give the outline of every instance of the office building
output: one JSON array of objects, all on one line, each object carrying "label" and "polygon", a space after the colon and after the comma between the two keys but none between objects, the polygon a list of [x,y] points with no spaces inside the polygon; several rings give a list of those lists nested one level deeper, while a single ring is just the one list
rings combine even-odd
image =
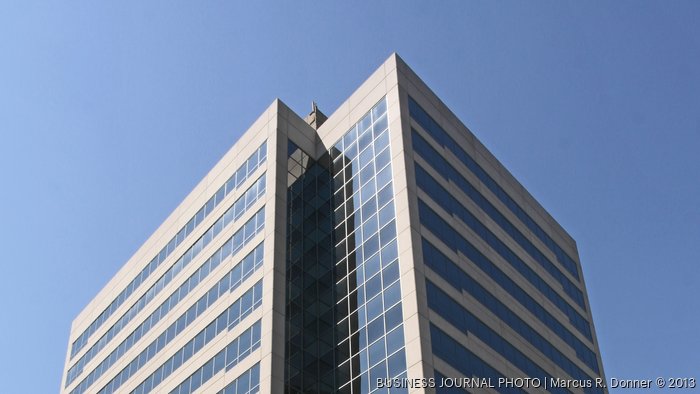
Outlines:
[{"label": "office building", "polygon": [[[326,117],[316,106],[304,120],[276,99],[84,310],[72,324],[61,391],[65,393],[335,393],[504,392],[532,393],[605,392],[600,387],[577,388],[604,375],[575,242],[545,211],[397,55],[393,55],[334,112]],[[489,378],[493,388],[444,387],[445,378]],[[501,385],[499,378],[540,378],[545,387],[523,386],[520,380]]]}]

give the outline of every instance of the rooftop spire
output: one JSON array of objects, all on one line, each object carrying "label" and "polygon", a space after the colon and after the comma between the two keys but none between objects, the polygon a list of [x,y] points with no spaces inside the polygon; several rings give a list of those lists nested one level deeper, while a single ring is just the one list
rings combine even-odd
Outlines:
[{"label": "rooftop spire", "polygon": [[317,129],[327,120],[327,116],[319,110],[316,102],[312,100],[312,109],[308,116],[304,120],[315,129]]}]

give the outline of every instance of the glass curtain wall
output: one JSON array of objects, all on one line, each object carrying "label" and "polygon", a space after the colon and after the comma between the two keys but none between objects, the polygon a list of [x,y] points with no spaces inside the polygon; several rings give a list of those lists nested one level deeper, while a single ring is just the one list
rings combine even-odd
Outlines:
[{"label": "glass curtain wall", "polygon": [[397,377],[404,378],[406,369],[395,217],[393,182],[386,99],[382,99],[319,159],[315,160],[290,141],[288,152],[288,181],[286,367],[286,393],[405,393],[405,389],[390,389],[378,387],[378,380]]}]

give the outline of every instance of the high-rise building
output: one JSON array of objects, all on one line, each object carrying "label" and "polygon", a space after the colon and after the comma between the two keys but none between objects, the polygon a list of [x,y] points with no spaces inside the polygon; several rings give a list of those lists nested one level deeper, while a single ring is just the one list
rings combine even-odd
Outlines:
[{"label": "high-rise building", "polygon": [[316,108],[304,120],[276,99],[75,320],[72,326],[61,391],[65,393],[313,393],[504,392],[531,393],[606,392],[596,384],[604,375],[575,242],[429,89],[398,56],[393,55],[328,118]]}]

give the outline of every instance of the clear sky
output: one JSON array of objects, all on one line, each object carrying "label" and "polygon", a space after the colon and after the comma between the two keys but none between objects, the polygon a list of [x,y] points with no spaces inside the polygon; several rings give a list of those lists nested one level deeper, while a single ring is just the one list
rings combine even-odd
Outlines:
[{"label": "clear sky", "polygon": [[270,103],[277,96],[300,114],[308,113],[312,99],[329,114],[395,50],[568,231],[577,241],[608,378],[700,377],[700,82],[700,1],[531,2],[297,2],[218,1],[206,2],[57,2],[5,1],[0,4],[0,175],[2,181],[0,235],[0,391],[4,393],[52,393],[59,389],[71,321]]}]

